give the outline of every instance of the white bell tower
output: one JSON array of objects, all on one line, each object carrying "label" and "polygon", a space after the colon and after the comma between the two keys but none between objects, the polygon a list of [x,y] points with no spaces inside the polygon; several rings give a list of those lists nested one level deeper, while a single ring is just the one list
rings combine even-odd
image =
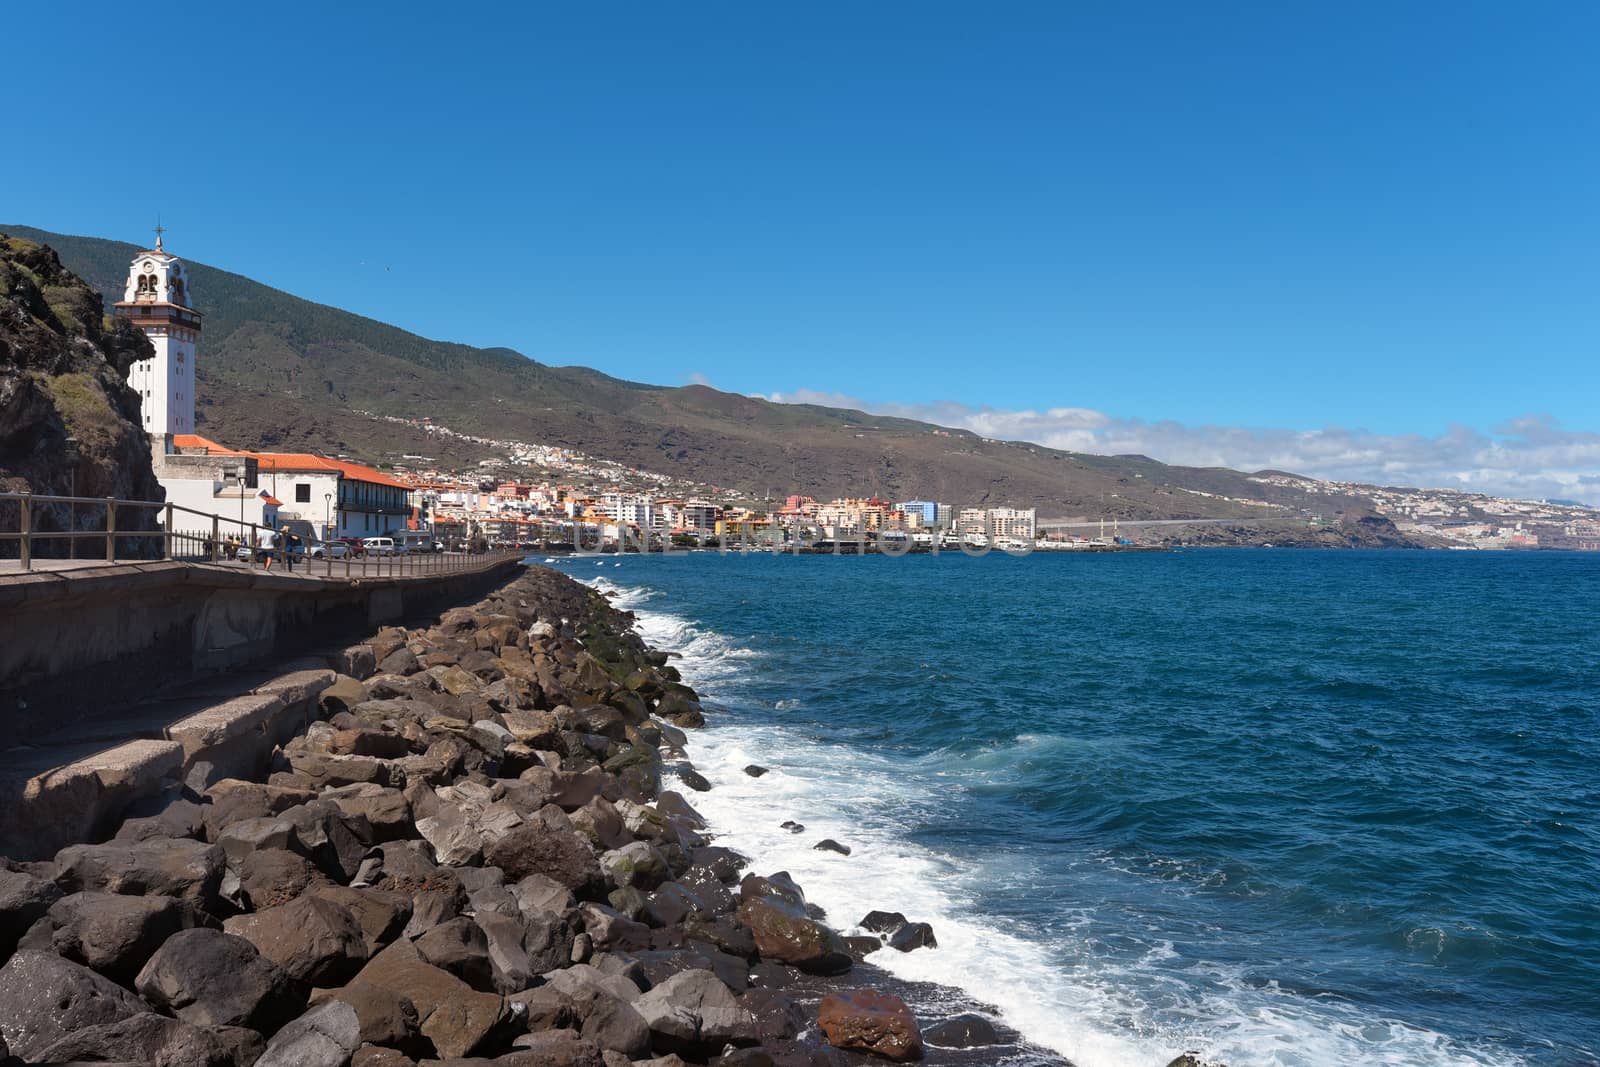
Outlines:
[{"label": "white bell tower", "polygon": [[142,329],[154,346],[155,357],[131,365],[128,384],[140,395],[145,432],[155,437],[194,433],[195,358],[202,317],[191,308],[187,273],[181,261],[163,250],[163,228],[158,225],[156,248],[138,253],[131,265],[123,299],[114,305],[115,313]]}]

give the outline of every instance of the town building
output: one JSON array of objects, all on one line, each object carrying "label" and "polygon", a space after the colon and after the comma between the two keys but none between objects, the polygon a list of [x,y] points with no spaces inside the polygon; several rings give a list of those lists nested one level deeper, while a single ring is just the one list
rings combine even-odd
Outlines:
[{"label": "town building", "polygon": [[899,503],[895,506],[907,515],[909,528],[936,528],[940,526],[939,510],[941,505],[936,502],[926,501],[911,501]]},{"label": "town building", "polygon": [[1036,527],[1036,510],[1000,507],[988,509],[988,519],[992,536],[999,538],[1011,538],[1017,540],[1030,541],[1034,539]]},{"label": "town building", "polygon": [[[167,457],[167,468],[202,458],[238,468],[253,467],[260,490],[277,501],[276,517],[281,520],[306,520],[321,532],[323,538],[376,536],[419,526],[410,486],[371,467],[308,453],[273,453],[236,451],[197,435],[174,435],[171,440],[176,455]],[[182,505],[228,518],[238,517],[223,505],[216,489],[207,505],[201,486],[171,486],[162,481],[172,499],[176,490],[192,502]]]}]

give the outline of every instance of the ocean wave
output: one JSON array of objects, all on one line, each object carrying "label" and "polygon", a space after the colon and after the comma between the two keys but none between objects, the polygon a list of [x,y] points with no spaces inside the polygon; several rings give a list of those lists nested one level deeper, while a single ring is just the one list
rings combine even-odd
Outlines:
[{"label": "ocean wave", "polygon": [[[638,632],[649,644],[669,652],[712,710],[707,727],[692,737],[690,758],[714,788],[691,798],[723,843],[754,858],[757,871],[788,870],[835,925],[847,930],[870,909],[894,910],[933,925],[940,947],[903,954],[883,949],[870,960],[898,977],[955,987],[995,1005],[1000,1018],[1035,1043],[1068,1057],[1081,1067],[1153,1067],[1190,1048],[1233,1066],[1314,1067],[1336,1063],[1441,1067],[1508,1067],[1525,1061],[1502,1049],[1478,1048],[1322,990],[1285,987],[1238,962],[1195,959],[1195,945],[1175,946],[1168,923],[1157,917],[1124,924],[1109,942],[1103,901],[1068,899],[1046,881],[1026,850],[970,852],[916,841],[911,836],[949,788],[1017,790],[1080,760],[1109,758],[1123,742],[1027,732],[1000,742],[950,746],[917,758],[829,742],[779,724],[740,718],[742,703],[771,709],[785,703],[760,690],[757,652],[666,607],[654,590],[593,578],[620,606],[636,612]],[[997,895],[1040,905],[1011,915],[984,910],[977,902]],[[1171,869],[1165,875],[1189,886],[1228,877],[1227,871]],[[814,849],[827,836],[851,846],[849,858]],[[1153,865],[1135,864],[1132,875],[1166,881]],[[1099,856],[1085,855],[1084,863],[1105,867],[1109,876],[1127,877]],[[753,762],[769,768],[758,780],[742,770]],[[985,847],[985,829],[973,828],[974,849]],[[805,824],[798,835],[780,827],[786,819]]]}]

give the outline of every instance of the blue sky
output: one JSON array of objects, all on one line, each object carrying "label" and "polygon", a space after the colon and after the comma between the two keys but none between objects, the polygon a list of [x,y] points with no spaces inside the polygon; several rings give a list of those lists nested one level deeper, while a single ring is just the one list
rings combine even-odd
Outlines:
[{"label": "blue sky", "polygon": [[0,219],[138,242],[161,213],[173,251],[432,336],[516,348],[544,362],[586,364],[623,377],[793,398],[826,396],[1089,448],[1114,446],[1085,421],[1137,430],[1115,444],[1170,459],[1250,465],[1307,432],[1345,458],[1313,473],[1395,471],[1397,480],[1449,479],[1492,453],[1536,448],[1508,468],[1526,493],[1567,484],[1600,500],[1600,218],[1600,76],[1593,58],[1600,8],[1590,4],[914,4],[351,5],[347,7],[192,5],[130,24],[125,5],[18,5],[6,13],[10,162],[0,170]]}]

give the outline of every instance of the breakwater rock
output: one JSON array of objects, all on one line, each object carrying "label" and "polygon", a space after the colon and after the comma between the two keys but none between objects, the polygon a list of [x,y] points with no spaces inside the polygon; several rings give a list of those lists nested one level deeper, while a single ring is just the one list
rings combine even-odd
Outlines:
[{"label": "breakwater rock", "polygon": [[320,695],[319,716],[277,750],[265,781],[225,778],[197,763],[157,801],[131,810],[109,841],[73,844],[43,863],[0,862],[0,1040],[20,1063],[87,1061],[210,1066],[393,1067],[423,1063],[616,1067],[630,1063],[808,1067],[918,1058],[947,1063],[1002,1063],[1019,1050],[1005,1035],[967,1024],[949,1051],[922,1039],[910,989],[859,961],[878,939],[842,938],[785,873],[752,874],[747,859],[716,845],[693,805],[672,786],[688,776],[689,731],[705,721],[699,699],[661,652],[646,648],[606,598],[557,573],[535,567],[474,606],[449,610],[423,629],[386,628],[334,657],[342,675]]}]

